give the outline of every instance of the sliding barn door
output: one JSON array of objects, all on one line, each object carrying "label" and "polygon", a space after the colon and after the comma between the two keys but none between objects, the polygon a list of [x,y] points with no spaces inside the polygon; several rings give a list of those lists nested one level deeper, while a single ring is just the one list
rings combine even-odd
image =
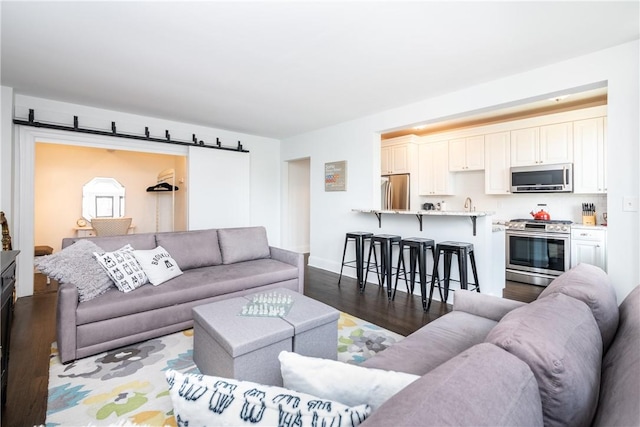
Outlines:
[{"label": "sliding barn door", "polygon": [[188,164],[188,222],[190,230],[231,227],[250,226],[250,154],[237,152],[195,147],[189,147]]}]

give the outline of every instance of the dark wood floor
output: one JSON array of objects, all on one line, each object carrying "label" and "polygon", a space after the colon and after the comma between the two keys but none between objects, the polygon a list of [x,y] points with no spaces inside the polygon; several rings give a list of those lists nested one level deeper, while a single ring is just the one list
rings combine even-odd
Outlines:
[{"label": "dark wood floor", "polygon": [[[39,284],[40,292],[30,297],[19,298],[16,303],[12,330],[7,398],[7,405],[2,411],[2,426],[17,427],[39,425],[45,423],[50,345],[55,339],[56,286],[43,286]],[[360,294],[355,279],[343,277],[341,285],[337,286],[338,278],[336,274],[308,266],[305,277],[305,295],[326,303],[340,310],[406,336],[424,325],[450,311],[451,307],[436,301],[432,305],[428,314],[423,311],[420,297],[398,292],[394,301],[388,301],[384,290],[375,285],[368,284],[364,293]],[[516,299],[534,299],[536,295],[527,295],[526,288],[515,291]]]}]

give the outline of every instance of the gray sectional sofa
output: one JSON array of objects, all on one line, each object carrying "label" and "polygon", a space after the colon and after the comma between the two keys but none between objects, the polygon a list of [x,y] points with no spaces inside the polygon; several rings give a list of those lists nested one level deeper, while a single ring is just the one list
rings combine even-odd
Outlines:
[{"label": "gray sectional sofa", "polygon": [[640,287],[635,288],[619,306],[607,275],[597,267],[580,264],[551,283],[534,302],[526,304],[466,291],[456,291],[453,311],[430,323],[391,347],[364,362],[363,366],[416,374],[422,376],[388,400],[364,422],[362,426],[590,426],[640,426]]},{"label": "gray sectional sofa", "polygon": [[[286,288],[302,293],[304,288],[304,262],[302,254],[269,246],[265,229],[261,227],[246,227],[166,233],[148,233],[120,236],[87,238],[106,251],[114,251],[129,243],[134,249],[147,250],[162,246],[175,259],[183,274],[157,286],[145,285],[125,294],[114,287],[88,301],[80,302],[77,286],[71,283],[60,283],[58,294],[57,319],[57,343],[60,357],[63,363],[119,347],[193,327],[192,307],[219,300],[277,288]],[[67,248],[81,238],[64,238],[62,248]]]}]

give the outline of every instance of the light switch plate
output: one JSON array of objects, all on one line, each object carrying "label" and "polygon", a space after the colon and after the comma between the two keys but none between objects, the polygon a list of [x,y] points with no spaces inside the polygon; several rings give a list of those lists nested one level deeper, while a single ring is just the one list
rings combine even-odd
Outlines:
[{"label": "light switch plate", "polygon": [[623,211],[633,212],[637,212],[638,210],[639,201],[638,197],[626,196],[627,197],[623,197]]}]

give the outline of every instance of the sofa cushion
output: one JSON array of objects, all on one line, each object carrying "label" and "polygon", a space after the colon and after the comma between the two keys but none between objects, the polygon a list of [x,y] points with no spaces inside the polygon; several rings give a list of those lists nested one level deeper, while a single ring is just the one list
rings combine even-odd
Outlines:
[{"label": "sofa cushion", "polygon": [[240,228],[227,228],[218,230],[218,236],[223,264],[228,264],[270,257],[269,246],[265,227],[242,227]]},{"label": "sofa cushion", "polygon": [[600,396],[598,407],[593,426],[640,426],[640,409],[639,405],[640,387],[640,285],[627,296],[619,307],[620,313],[619,328],[612,343],[603,360]]},{"label": "sofa cushion", "polygon": [[283,384],[285,388],[336,401],[349,406],[355,406],[361,404],[368,404],[374,412],[389,398],[420,377],[416,375],[387,370],[368,368],[334,360],[306,356],[283,350],[279,355]]},{"label": "sofa cushion", "polygon": [[115,284],[93,256],[94,252],[103,252],[102,248],[88,240],[81,240],[51,255],[35,258],[34,263],[37,269],[48,276],[63,283],[73,284],[77,288],[79,301],[84,302],[89,301],[113,288]]},{"label": "sofa cushion", "polygon": [[294,266],[271,259],[262,259],[235,264],[206,267],[189,270],[157,287],[149,286],[144,286],[124,295],[113,287],[113,293],[110,289],[98,299],[79,305],[76,315],[76,321],[78,325],[110,319],[146,311],[196,301],[202,301],[210,298],[242,291],[250,292],[254,288],[293,280],[297,281],[298,269]]},{"label": "sofa cushion", "polygon": [[182,232],[160,233],[156,235],[156,239],[157,245],[164,247],[172,256],[176,261],[181,270],[185,270],[202,267],[222,264],[222,258],[218,241],[218,234],[216,229],[202,230]]},{"label": "sofa cushion", "polygon": [[179,425],[190,426],[229,426],[257,425],[270,426],[312,426],[355,427],[370,414],[371,408],[365,405],[350,407],[328,400],[278,387],[264,385],[251,382],[205,375],[185,374],[170,369],[165,373],[169,388],[169,393],[173,406],[174,413]]},{"label": "sofa cushion", "polygon": [[472,346],[483,342],[489,332],[498,322],[461,311],[453,311],[435,320],[393,345],[363,362],[361,365],[369,368],[388,369],[418,375],[423,375]]},{"label": "sofa cushion", "polygon": [[557,293],[562,293],[582,301],[590,308],[601,332],[605,353],[608,348],[618,327],[618,306],[615,291],[607,274],[601,268],[587,264],[579,264],[552,281],[553,282],[540,293],[538,299]]},{"label": "sofa cushion", "polygon": [[556,293],[514,310],[506,315],[488,335],[486,341],[494,344],[513,354],[529,365],[537,380],[542,402],[544,421],[545,426],[581,426],[590,425],[598,400],[602,354],[602,339],[597,325],[588,307],[583,302],[560,293]]},{"label": "sofa cushion", "polygon": [[387,401],[364,422],[363,426],[509,426],[543,426],[540,397],[536,380],[528,366],[516,357],[493,345],[485,343],[474,346],[441,365],[408,386]]}]

